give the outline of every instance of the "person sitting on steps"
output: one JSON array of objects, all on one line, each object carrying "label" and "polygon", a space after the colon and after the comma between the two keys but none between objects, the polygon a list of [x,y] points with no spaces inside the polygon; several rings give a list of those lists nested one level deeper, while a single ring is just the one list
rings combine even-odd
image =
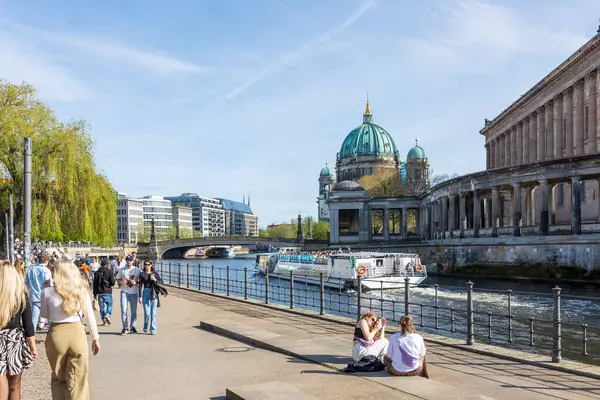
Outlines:
[{"label": "person sitting on steps", "polygon": [[384,338],[385,330],[385,326],[387,322],[386,318],[378,319],[375,314],[371,312],[367,312],[366,314],[362,315],[355,326],[353,347],[352,352],[352,357],[355,362],[358,362],[362,359],[368,356],[374,356],[381,361],[388,350],[388,340]]}]

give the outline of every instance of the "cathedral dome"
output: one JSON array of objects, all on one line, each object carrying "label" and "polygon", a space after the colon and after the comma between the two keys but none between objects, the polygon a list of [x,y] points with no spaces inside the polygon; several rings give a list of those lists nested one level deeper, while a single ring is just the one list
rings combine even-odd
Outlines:
[{"label": "cathedral dome", "polygon": [[408,152],[407,156],[407,160],[410,159],[427,159],[426,154],[424,150],[421,146],[418,145],[418,140],[415,141],[415,146]]},{"label": "cathedral dome", "polygon": [[369,104],[368,101],[365,112],[363,115],[363,124],[350,132],[346,137],[342,144],[338,157],[340,159],[358,156],[398,156],[398,151],[394,142],[391,136],[385,129],[378,125],[373,123]]},{"label": "cathedral dome", "polygon": [[326,166],[321,170],[320,175],[322,177],[328,176],[327,177],[332,175],[326,163]]}]

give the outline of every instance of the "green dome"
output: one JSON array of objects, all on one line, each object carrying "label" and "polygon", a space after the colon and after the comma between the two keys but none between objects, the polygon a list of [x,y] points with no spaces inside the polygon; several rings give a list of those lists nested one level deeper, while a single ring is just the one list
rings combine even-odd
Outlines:
[{"label": "green dome", "polygon": [[418,145],[418,141],[417,139],[415,146],[408,152],[407,159],[423,159],[427,158],[424,149],[420,146]]},{"label": "green dome", "polygon": [[320,175],[321,176],[330,176],[332,175],[326,163],[326,166],[321,170]]},{"label": "green dome", "polygon": [[347,135],[338,154],[338,159],[359,156],[398,156],[398,151],[394,142],[390,134],[382,127],[372,122],[372,116],[368,101],[365,112],[363,115],[363,124],[352,131]]}]

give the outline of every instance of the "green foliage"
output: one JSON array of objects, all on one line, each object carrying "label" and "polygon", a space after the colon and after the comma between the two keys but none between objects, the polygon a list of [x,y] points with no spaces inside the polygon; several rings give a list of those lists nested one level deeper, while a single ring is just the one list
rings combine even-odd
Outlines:
[{"label": "green foliage", "polygon": [[312,238],[316,240],[327,240],[329,237],[330,227],[328,222],[326,221],[320,221],[313,225],[312,226]]},{"label": "green foliage", "polygon": [[270,237],[270,234],[268,230],[260,228],[259,231],[259,237]]},{"label": "green foliage", "polygon": [[92,139],[83,121],[72,121],[67,124],[58,121],[51,110],[35,97],[35,90],[27,84],[15,85],[0,80],[0,148],[4,150],[0,154],[0,207],[6,210],[8,206],[8,195],[13,194],[15,201],[15,227],[21,238],[23,229],[22,201],[23,197],[23,145],[25,136],[32,139],[33,170],[32,177],[33,194],[32,215],[32,240],[71,241],[84,241],[107,247],[115,243],[117,222],[116,215],[117,202],[116,193],[105,176],[97,172],[93,156]]}]

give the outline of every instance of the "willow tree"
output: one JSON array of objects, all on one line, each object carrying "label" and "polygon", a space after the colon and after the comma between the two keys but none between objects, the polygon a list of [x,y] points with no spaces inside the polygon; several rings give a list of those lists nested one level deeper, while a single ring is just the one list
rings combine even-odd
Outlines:
[{"label": "willow tree", "polygon": [[12,193],[15,200],[15,229],[21,236],[23,219],[22,210],[23,188],[23,145],[25,136],[32,138],[32,179],[33,193],[32,216],[32,236],[33,240],[70,241],[85,241],[105,246],[114,244],[116,237],[116,194],[106,177],[97,172],[93,156],[92,140],[83,121],[72,121],[66,124],[57,120],[53,112],[35,96],[35,90],[27,84],[17,85],[0,80],[0,164],[2,179],[0,183],[0,208],[5,211],[8,207],[8,195]]}]

